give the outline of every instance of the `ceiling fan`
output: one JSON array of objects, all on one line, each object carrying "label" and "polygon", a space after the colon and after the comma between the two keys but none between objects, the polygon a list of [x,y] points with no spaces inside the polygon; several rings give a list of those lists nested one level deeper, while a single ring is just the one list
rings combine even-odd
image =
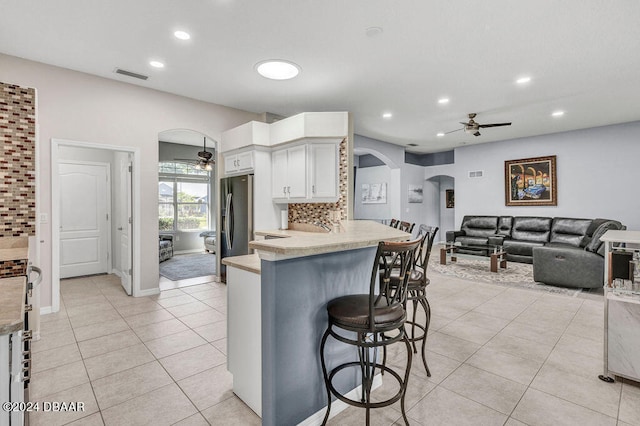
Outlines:
[{"label": "ceiling fan", "polygon": [[469,122],[460,122],[463,126],[463,128],[448,132],[446,134],[452,133],[463,129],[467,133],[469,133],[477,137],[481,135],[479,131],[480,128],[488,128],[493,127],[508,126],[512,124],[511,122],[505,123],[499,123],[483,124],[477,123],[474,119],[477,114],[475,113],[468,113]]},{"label": "ceiling fan", "polygon": [[213,152],[207,151],[206,146],[206,136],[203,139],[203,150],[198,152],[196,160],[190,159],[176,159],[176,161],[195,162],[195,169],[202,170],[211,171],[215,162],[213,158]]}]

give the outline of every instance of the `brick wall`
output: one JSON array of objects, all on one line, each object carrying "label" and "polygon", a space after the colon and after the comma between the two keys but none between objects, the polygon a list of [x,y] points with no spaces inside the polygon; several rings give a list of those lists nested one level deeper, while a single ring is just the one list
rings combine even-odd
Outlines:
[{"label": "brick wall", "polygon": [[35,235],[36,212],[35,207],[35,126],[36,106],[35,89],[25,88],[0,82],[0,233],[0,237],[15,236],[26,236]]}]

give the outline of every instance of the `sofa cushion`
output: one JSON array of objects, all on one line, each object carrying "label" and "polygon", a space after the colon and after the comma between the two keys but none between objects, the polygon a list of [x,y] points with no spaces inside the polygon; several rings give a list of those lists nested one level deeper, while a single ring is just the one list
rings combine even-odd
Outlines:
[{"label": "sofa cushion", "polygon": [[512,240],[544,243],[548,242],[551,229],[552,218],[544,217],[514,217],[511,235]]},{"label": "sofa cushion", "polygon": [[466,236],[477,237],[487,237],[496,233],[498,220],[498,216],[465,216],[460,229],[464,231]]},{"label": "sofa cushion", "polygon": [[501,216],[498,221],[498,225],[496,234],[502,236],[506,237],[510,237],[511,235],[513,220],[513,216]]},{"label": "sofa cushion", "polygon": [[576,247],[581,247],[585,238],[588,229],[591,224],[592,220],[588,219],[558,218],[554,218],[552,225],[550,239],[550,243],[561,243]]},{"label": "sofa cushion", "polygon": [[622,229],[622,226],[620,222],[612,220],[607,220],[602,222],[594,232],[590,241],[584,249],[591,252],[598,252],[601,247],[603,243],[600,239],[605,232],[611,229],[616,230]]},{"label": "sofa cushion", "polygon": [[527,256],[533,256],[533,248],[542,246],[545,244],[542,242],[527,241],[515,240],[505,240],[503,246],[505,250],[508,254]]}]

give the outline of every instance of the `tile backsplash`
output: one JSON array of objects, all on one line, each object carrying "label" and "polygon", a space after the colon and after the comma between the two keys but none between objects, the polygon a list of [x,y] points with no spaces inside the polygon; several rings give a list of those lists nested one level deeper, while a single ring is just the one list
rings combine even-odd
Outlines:
[{"label": "tile backsplash", "polygon": [[317,221],[327,224],[331,223],[330,216],[331,211],[337,210],[343,220],[347,218],[347,190],[348,168],[347,139],[344,139],[339,146],[339,198],[337,202],[333,203],[293,203],[288,205],[288,217],[289,223],[313,223]]},{"label": "tile backsplash", "polygon": [[35,235],[36,214],[35,183],[36,95],[35,89],[17,86],[0,82],[0,233],[0,237]]}]

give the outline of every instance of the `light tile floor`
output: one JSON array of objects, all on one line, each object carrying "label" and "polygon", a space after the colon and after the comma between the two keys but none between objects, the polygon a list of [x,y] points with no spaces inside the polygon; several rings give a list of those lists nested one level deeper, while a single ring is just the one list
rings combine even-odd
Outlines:
[{"label": "light tile floor", "polygon": [[[602,369],[603,337],[603,306],[601,296],[574,297],[467,281],[433,273],[428,293],[433,313],[428,342],[428,361],[433,377],[427,378],[419,357],[414,355],[406,406],[411,425],[640,425],[640,384],[621,379],[610,385],[597,379]],[[81,413],[36,413],[31,416],[32,425],[173,425],[260,425],[260,419],[232,393],[232,378],[226,370],[226,287],[215,282],[177,288],[164,281],[160,295],[141,298],[126,297],[115,276],[96,276],[61,281],[61,312],[42,316],[41,340],[33,344],[32,401],[83,401],[86,409]],[[373,411],[372,425],[403,424],[398,404]],[[350,407],[330,420],[331,425],[364,425],[364,410]],[[399,346],[389,354],[390,364],[400,367],[406,359]],[[374,393],[380,399],[395,392],[394,386],[388,380]]]}]

